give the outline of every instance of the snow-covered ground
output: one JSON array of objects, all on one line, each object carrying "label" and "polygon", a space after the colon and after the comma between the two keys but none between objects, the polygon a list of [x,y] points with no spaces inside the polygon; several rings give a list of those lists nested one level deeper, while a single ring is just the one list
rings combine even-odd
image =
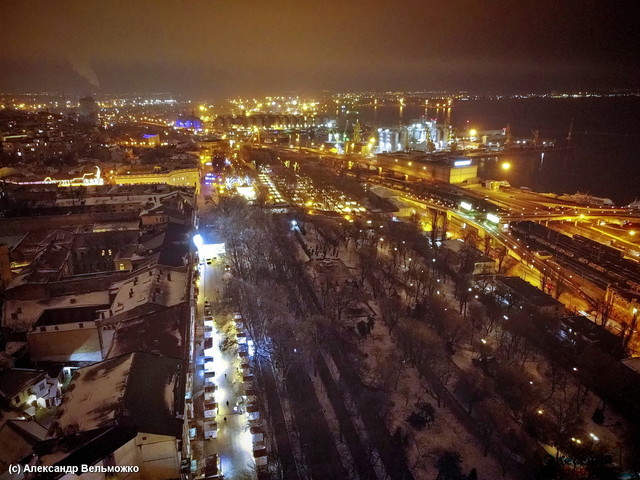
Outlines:
[{"label": "snow-covered ground", "polygon": [[[467,474],[472,468],[476,468],[481,479],[512,478],[509,473],[503,477],[499,463],[489,455],[485,456],[483,447],[457,420],[453,414],[445,407],[437,408],[436,402],[428,395],[421,383],[417,370],[406,363],[397,354],[398,348],[393,342],[388,330],[380,320],[379,314],[372,333],[359,343],[362,353],[365,354],[369,380],[380,382],[384,372],[401,372],[396,385],[387,385],[388,394],[390,398],[389,407],[386,417],[388,430],[393,433],[398,427],[409,436],[409,441],[406,449],[409,467],[417,480],[431,480],[437,476],[437,470],[434,466],[439,454],[447,450],[458,451],[463,461],[463,469]],[[414,409],[417,400],[430,402],[436,408],[435,421],[421,430],[416,430],[406,420]],[[342,245],[336,249],[336,256],[355,272],[359,269],[358,254],[354,249],[352,241],[347,249]],[[312,248],[321,243],[318,232],[308,223],[304,240]],[[379,312],[379,308],[376,302],[370,297],[368,304],[374,311]],[[295,254],[301,260],[309,260],[300,247]],[[365,291],[370,290],[365,283]],[[454,288],[448,283],[447,288]]]}]

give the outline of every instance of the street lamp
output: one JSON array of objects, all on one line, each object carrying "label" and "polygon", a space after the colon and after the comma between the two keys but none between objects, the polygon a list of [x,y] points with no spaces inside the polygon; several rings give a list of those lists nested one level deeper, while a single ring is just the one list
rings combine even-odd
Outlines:
[{"label": "street lamp", "polygon": [[508,162],[503,162],[501,165],[502,169],[506,171],[507,171],[511,168],[511,164]]},{"label": "street lamp", "polygon": [[203,239],[201,235],[199,234],[195,234],[192,240],[194,244],[197,248],[199,251],[202,246],[203,244]]}]

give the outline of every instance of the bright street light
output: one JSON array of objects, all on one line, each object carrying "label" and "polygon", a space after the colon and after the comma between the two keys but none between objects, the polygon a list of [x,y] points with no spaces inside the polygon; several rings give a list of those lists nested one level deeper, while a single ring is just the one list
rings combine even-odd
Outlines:
[{"label": "bright street light", "polygon": [[199,249],[201,248],[204,242],[202,236],[199,234],[195,234],[192,240],[195,246]]},{"label": "bright street light", "polygon": [[510,169],[511,168],[511,164],[508,162],[503,162],[501,165],[502,169],[506,171]]}]

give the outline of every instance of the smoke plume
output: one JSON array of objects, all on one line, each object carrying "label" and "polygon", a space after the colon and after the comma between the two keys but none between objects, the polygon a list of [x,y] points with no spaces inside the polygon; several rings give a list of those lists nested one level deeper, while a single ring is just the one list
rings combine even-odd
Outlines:
[{"label": "smoke plume", "polygon": [[76,72],[84,78],[90,83],[97,88],[101,87],[100,86],[98,78],[90,63],[90,60],[86,59],[82,59],[75,57],[71,57],[69,61],[74,71]]}]

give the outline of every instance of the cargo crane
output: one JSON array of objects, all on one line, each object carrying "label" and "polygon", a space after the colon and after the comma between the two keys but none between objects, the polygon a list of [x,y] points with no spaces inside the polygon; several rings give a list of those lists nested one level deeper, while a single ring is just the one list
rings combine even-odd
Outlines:
[{"label": "cargo crane", "polygon": [[566,138],[567,144],[567,146],[569,146],[572,140],[573,130],[573,118],[572,118],[569,129],[569,131]]}]

